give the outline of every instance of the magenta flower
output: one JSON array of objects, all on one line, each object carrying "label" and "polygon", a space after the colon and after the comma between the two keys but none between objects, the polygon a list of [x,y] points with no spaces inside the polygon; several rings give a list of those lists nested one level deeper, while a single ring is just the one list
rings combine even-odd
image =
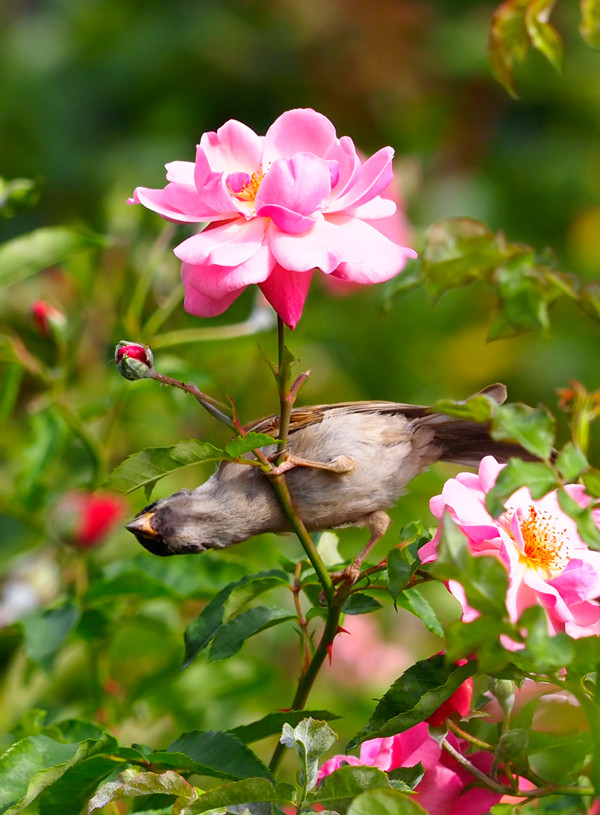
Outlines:
[{"label": "magenta flower", "polygon": [[[502,467],[492,456],[482,459],[478,473],[462,473],[447,481],[441,494],[431,499],[431,511],[439,519],[446,510],[466,536],[472,554],[496,556],[506,567],[509,578],[506,605],[510,620],[516,622],[526,608],[540,603],[546,612],[550,633],[565,632],[573,638],[600,634],[600,604],[596,598],[600,597],[600,552],[591,551],[578,535],[576,523],[559,507],[556,490],[537,500],[533,500],[528,489],[524,487],[516,491],[506,502],[506,511],[497,519],[492,518],[485,507],[485,497],[494,484]],[[448,587],[461,603],[464,620],[469,621],[479,614],[468,605],[462,586],[451,580]],[[440,535],[439,529],[434,539],[419,550],[422,563],[435,561]],[[581,485],[567,485],[565,490],[582,508],[590,502]],[[593,512],[597,524],[599,519],[598,512]]]},{"label": "magenta flower", "polygon": [[182,262],[182,278],[185,291],[185,309],[203,318],[223,313],[248,285],[256,283],[287,326],[294,328],[300,318],[314,268],[345,281],[365,284],[386,281],[402,270],[408,257],[416,257],[416,253],[392,240],[376,227],[395,212],[395,203],[381,195],[392,179],[392,149],[386,146],[362,163],[350,137],[337,138],[333,124],[324,116],[310,109],[295,109],[281,115],[262,138],[237,120],[230,120],[215,132],[204,133],[197,148],[195,163],[178,160],[167,165],[167,185],[163,190],[138,187],[129,203],[140,203],[169,220],[185,223],[209,223],[208,227],[177,246],[174,253]]},{"label": "magenta flower", "polygon": [[[337,755],[323,764],[319,772],[319,782],[344,764],[374,766],[384,771],[388,771],[401,767],[414,767],[420,762],[425,770],[424,776],[415,789],[414,801],[431,815],[483,815],[489,812],[490,807],[502,800],[504,795],[481,786],[475,786],[479,783],[466,767],[461,766],[454,757],[443,751],[439,741],[430,735],[427,723],[422,722],[393,737],[368,740],[361,745],[360,758],[348,755]],[[486,773],[490,771],[493,759],[492,754],[482,751],[467,755],[469,762],[479,770]],[[446,739],[460,753],[465,754],[468,745],[450,733]]]}]

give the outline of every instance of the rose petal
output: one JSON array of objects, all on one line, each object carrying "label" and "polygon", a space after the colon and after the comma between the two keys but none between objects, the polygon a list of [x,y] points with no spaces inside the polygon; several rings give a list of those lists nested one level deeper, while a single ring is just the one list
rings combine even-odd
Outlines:
[{"label": "rose petal", "polygon": [[[232,221],[209,228],[200,233],[185,240],[174,249],[174,254],[181,260],[189,264],[197,266],[209,265],[232,266],[246,261],[256,254],[264,240],[265,232],[268,222],[264,219],[256,219],[249,221],[238,218]],[[258,282],[253,279],[249,282]]]},{"label": "rose petal", "polygon": [[259,187],[256,197],[257,215],[262,206],[275,204],[280,205],[302,215],[309,215],[320,209],[331,190],[331,176],[327,162],[309,153],[298,153],[289,159],[279,159],[272,164]]},{"label": "rose petal", "polygon": [[185,161],[174,161],[168,163],[165,165],[167,172],[166,177],[168,182],[180,184],[194,187],[194,170],[195,166],[193,162]]},{"label": "rose petal", "polygon": [[211,170],[226,174],[238,171],[246,172],[250,175],[260,169],[262,156],[263,142],[263,137],[258,136],[250,127],[236,120],[229,120],[215,132],[208,132],[203,134],[199,145],[206,157]]},{"label": "rose petal", "polygon": [[[290,157],[299,152],[309,152],[317,156],[324,157],[337,142],[336,133],[334,126],[327,117],[311,109],[295,109],[283,113],[269,128],[265,136],[263,155],[263,162],[265,168],[272,162],[281,157]],[[336,158],[332,154],[326,158]]]},{"label": "rose petal", "polygon": [[286,325],[293,330],[299,321],[308,292],[312,276],[311,272],[296,273],[287,270],[277,264],[266,281],[260,284],[262,292]]},{"label": "rose petal", "polygon": [[179,186],[176,198],[179,206],[173,206],[173,195],[168,191],[169,185],[163,189],[156,189],[137,187],[134,191],[132,198],[128,199],[128,203],[133,204],[139,203],[168,220],[183,223],[197,223],[207,220],[205,213],[200,213],[200,205],[193,190]]},{"label": "rose petal", "polygon": [[393,177],[392,159],[395,153],[391,147],[386,147],[379,150],[363,163],[354,182],[347,190],[345,194],[330,204],[330,211],[340,212],[356,208],[377,196],[387,188],[391,182]]},{"label": "rose petal", "polygon": [[182,279],[185,287],[192,286],[200,293],[211,298],[221,298],[236,290],[243,288],[251,284],[261,283],[268,278],[275,263],[266,245],[260,247],[256,253],[244,263],[229,267],[207,264],[199,266],[186,263],[182,263]]},{"label": "rose petal", "polygon": [[344,216],[326,216],[326,220],[340,230],[338,242],[343,241],[345,246],[344,259],[335,272],[335,276],[345,280],[363,284],[382,282],[393,277],[403,269],[408,257],[416,257],[414,250],[399,246],[391,241],[366,222]]},{"label": "rose petal", "polygon": [[187,312],[193,315],[203,317],[212,317],[223,313],[242,292],[243,288],[232,292],[220,298],[210,298],[200,293],[193,286],[188,286],[185,290],[184,307]]}]

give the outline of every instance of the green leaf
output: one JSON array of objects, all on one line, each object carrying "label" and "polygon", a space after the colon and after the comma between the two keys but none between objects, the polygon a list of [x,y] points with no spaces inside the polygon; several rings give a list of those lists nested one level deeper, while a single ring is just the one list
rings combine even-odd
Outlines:
[{"label": "green leaf", "polygon": [[484,223],[468,218],[448,218],[431,225],[425,236],[425,243],[422,256],[422,270],[427,290],[432,298],[436,299],[448,289],[466,285],[478,279],[486,279],[503,259],[494,234]]},{"label": "green leaf", "polygon": [[15,815],[20,812],[44,790],[54,784],[72,767],[104,747],[104,740],[88,739],[79,744],[75,743],[63,744],[43,734],[39,734],[22,739],[9,747],[0,757],[0,814]]},{"label": "green leaf", "polygon": [[168,753],[183,753],[203,768],[201,774],[238,779],[259,776],[265,778],[271,778],[271,774],[265,764],[256,756],[254,752],[230,733],[218,731],[205,731],[193,730],[183,734],[168,747]]},{"label": "green leaf", "polygon": [[508,580],[506,567],[496,558],[491,556],[471,555],[466,537],[446,512],[442,520],[442,532],[437,560],[430,566],[430,573],[438,579],[445,581],[452,579],[456,580],[463,586],[469,605],[483,613],[502,618],[506,613],[505,602]]},{"label": "green leaf", "polygon": [[573,443],[569,442],[564,447],[558,455],[556,461],[556,467],[563,478],[568,482],[574,482],[588,466],[588,462],[585,455]]},{"label": "green leaf", "polygon": [[557,72],[561,73],[564,49],[562,41],[554,27],[549,24],[548,19],[557,0],[530,0],[527,6],[525,17],[526,30],[533,47],[544,55]]},{"label": "green leaf", "polygon": [[513,659],[514,664],[526,671],[531,671],[541,673],[552,672],[570,664],[574,655],[573,641],[567,634],[560,632],[551,636],[548,631],[548,622],[545,611],[539,606],[531,606],[520,616],[518,627],[528,631],[526,642],[526,648],[515,652]]},{"label": "green leaf", "polygon": [[63,262],[76,253],[94,246],[102,245],[103,239],[91,233],[78,232],[64,227],[44,227],[6,242],[0,246],[0,288],[4,288],[29,277],[45,269]]},{"label": "green leaf", "polygon": [[558,501],[561,509],[574,519],[577,525],[577,531],[582,540],[592,548],[596,549],[600,549],[600,531],[595,521],[590,507],[581,507],[562,487],[558,492]]},{"label": "green leaf", "polygon": [[289,576],[282,570],[272,569],[244,577],[233,585],[224,605],[224,620],[230,619],[246,607],[252,600],[270,590],[289,586]]},{"label": "green leaf", "polygon": [[37,487],[47,475],[54,461],[62,455],[68,434],[68,429],[60,414],[54,408],[50,407],[36,412],[31,418],[32,442],[21,455],[20,466],[17,489],[21,495],[27,496],[31,493],[35,494]]},{"label": "green leaf", "polygon": [[515,633],[513,628],[508,622],[483,615],[468,623],[456,621],[450,625],[446,633],[446,658],[453,660],[467,657],[477,652],[478,670],[482,673],[492,673],[502,670],[510,662],[512,652],[507,652],[503,647],[500,640],[500,635],[506,635],[515,639]]},{"label": "green leaf", "polygon": [[432,412],[441,413],[450,416],[483,423],[489,421],[491,416],[491,400],[482,394],[478,394],[465,401],[440,400],[431,407]]},{"label": "green leaf", "polygon": [[474,675],[477,667],[472,660],[461,666],[446,664],[443,655],[436,655],[428,659],[417,662],[398,678],[380,700],[366,726],[351,740],[346,749],[352,749],[367,739],[388,737],[404,731],[428,718],[449,698],[466,679]]},{"label": "green leaf", "polygon": [[400,596],[398,600],[398,605],[410,612],[420,619],[428,630],[435,635],[443,638],[444,634],[444,630],[434,610],[430,604],[417,588],[415,587],[404,591]]},{"label": "green leaf", "polygon": [[355,798],[347,811],[347,815],[426,815],[425,810],[416,803],[408,794],[392,789],[378,789],[365,792]]},{"label": "green leaf", "polygon": [[15,216],[18,212],[36,205],[39,199],[39,185],[31,179],[19,178],[8,180],[0,177],[0,217],[10,218]]},{"label": "green leaf", "polygon": [[580,29],[581,34],[586,43],[591,47],[596,48],[600,48],[600,3],[596,0],[580,0],[581,16],[582,14]]},{"label": "green leaf", "polygon": [[335,733],[326,722],[316,720],[310,717],[301,721],[294,729],[288,723],[284,724],[282,735],[280,741],[284,746],[295,750],[300,766],[298,777],[299,782],[304,792],[303,801],[307,792],[313,789],[316,784],[318,775],[318,761],[321,755],[327,751],[333,744],[337,737]]},{"label": "green leaf", "polygon": [[414,790],[419,783],[423,778],[425,771],[420,761],[418,764],[410,767],[398,767],[391,770],[387,771],[388,776],[394,788],[409,791]]},{"label": "green leaf", "polygon": [[552,453],[555,421],[553,416],[544,408],[535,409],[523,404],[509,404],[507,405],[494,405],[492,412],[492,419],[491,436],[496,440],[510,440],[519,443],[529,452],[542,459],[548,460]]},{"label": "green leaf", "polygon": [[287,723],[294,727],[302,720],[309,717],[322,720],[331,721],[341,717],[326,710],[291,710],[279,713],[272,713],[248,725],[242,725],[228,731],[245,744],[253,742],[281,732],[284,724]]},{"label": "green leaf", "polygon": [[156,448],[148,448],[130,456],[121,464],[115,468],[106,480],[103,486],[116,492],[127,494],[143,486],[154,483],[163,477],[178,470],[195,464],[226,460],[231,459],[225,452],[209,443],[195,440],[181,441],[172,447]]},{"label": "green leaf", "polygon": [[410,564],[400,547],[395,547],[387,554],[387,581],[388,589],[396,607],[398,597],[418,567],[418,560]]},{"label": "green leaf", "polygon": [[238,436],[229,442],[225,448],[226,453],[233,459],[241,458],[244,454],[259,448],[278,444],[277,440],[267,434],[250,432],[242,436]]},{"label": "green leaf", "polygon": [[264,630],[287,621],[296,619],[296,614],[291,614],[288,610],[265,606],[257,606],[239,614],[220,627],[213,641],[208,659],[211,662],[227,659],[239,651],[247,639]]},{"label": "green leaf", "polygon": [[376,767],[344,765],[325,777],[317,788],[314,797],[314,802],[326,808],[334,810],[342,814],[346,812],[352,800],[363,792],[370,789],[390,789],[390,783],[387,774]]},{"label": "green leaf", "polygon": [[591,468],[582,475],[582,480],[585,486],[586,492],[589,495],[594,498],[600,497],[600,470],[593,468]]},{"label": "green leaf", "polygon": [[[115,755],[98,755],[89,758],[68,769],[63,776],[42,792],[38,799],[39,815],[56,815],[59,811],[61,815],[80,815],[101,782],[109,775],[113,775],[119,767],[119,762]],[[128,762],[124,757],[121,763],[124,769]]]},{"label": "green leaf", "polygon": [[507,569],[499,559],[489,556],[471,555],[466,536],[446,511],[442,519],[440,544],[436,561],[428,567],[431,574],[438,579],[445,581],[452,579],[456,580],[463,586],[469,604],[483,613],[503,618],[506,612],[505,601],[508,580]]},{"label": "green leaf", "polygon": [[294,789],[288,784],[279,784],[275,786],[267,780],[262,778],[252,778],[245,780],[226,784],[199,796],[199,798],[188,807],[181,811],[181,815],[195,815],[229,806],[248,804],[255,802],[274,802],[284,805],[292,806],[294,802]]},{"label": "green leaf", "polygon": [[569,674],[575,673],[581,676],[596,671],[600,661],[600,638],[596,636],[591,636],[587,637],[583,637],[573,640],[574,655],[569,666]]},{"label": "green leaf", "polygon": [[381,603],[371,596],[363,593],[355,593],[350,595],[344,603],[342,610],[343,613],[351,615],[358,615],[372,612],[377,610],[382,607]]},{"label": "green leaf", "polygon": [[127,769],[113,782],[108,783],[102,786],[90,801],[87,811],[88,815],[114,802],[125,798],[159,793],[177,796],[189,803],[198,797],[198,790],[190,784],[179,774],[170,770],[160,774],[151,772],[140,772],[136,769]]},{"label": "green leaf", "polygon": [[508,92],[512,97],[517,97],[513,81],[513,69],[515,62],[523,62],[529,46],[529,40],[525,23],[525,13],[530,0],[507,0],[498,6],[493,16],[490,30],[489,45],[489,55],[492,71],[495,78]]},{"label": "green leaf", "polygon": [[488,336],[489,341],[514,336],[525,331],[545,329],[549,326],[548,310],[542,281],[538,278],[533,251],[529,250],[517,254],[497,269],[494,278],[498,298]]},{"label": "green leaf", "polygon": [[556,487],[556,475],[554,471],[549,465],[533,462],[524,462],[513,458],[499,473],[496,482],[486,495],[486,506],[492,517],[498,517],[504,510],[504,506],[509,497],[521,487],[526,486],[535,500],[539,499]]},{"label": "green leaf", "polygon": [[47,670],[51,668],[54,657],[68,635],[80,618],[80,609],[72,603],[66,603],[58,607],[51,609],[39,610],[21,620],[25,637],[25,650],[28,657],[41,665]]}]

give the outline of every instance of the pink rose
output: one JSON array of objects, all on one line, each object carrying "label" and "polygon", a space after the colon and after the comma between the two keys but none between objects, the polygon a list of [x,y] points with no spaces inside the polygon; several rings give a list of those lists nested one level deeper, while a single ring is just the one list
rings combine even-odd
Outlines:
[{"label": "pink rose", "polygon": [[354,283],[377,283],[391,278],[403,269],[407,258],[416,256],[413,250],[400,245],[377,229],[377,222],[392,216],[396,205],[381,194],[392,181],[392,148],[384,148],[362,163],[350,137],[338,138],[330,120],[311,109],[295,109],[281,115],[262,138],[238,121],[230,120],[215,132],[204,133],[197,148],[195,163],[178,161],[167,164],[167,186],[161,190],[138,187],[129,203],[140,203],[169,220],[185,223],[209,223],[208,227],[177,246],[174,253],[181,260],[186,311],[204,317],[223,313],[249,284],[258,284],[268,300],[287,325],[294,329],[301,315],[314,269]]},{"label": "pink rose", "polygon": [[[600,634],[600,604],[597,599],[600,595],[600,552],[591,551],[579,536],[575,521],[560,509],[556,490],[535,501],[526,486],[518,490],[506,501],[506,511],[496,520],[489,514],[485,505],[485,496],[493,486],[502,467],[493,457],[488,456],[481,461],[478,473],[462,473],[447,481],[441,494],[431,499],[431,511],[439,519],[446,510],[466,536],[472,554],[496,556],[506,567],[509,578],[506,605],[510,620],[516,622],[526,608],[539,604],[545,609],[551,634],[563,631],[574,638]],[[449,588],[461,603],[464,620],[473,620],[479,613],[468,605],[463,589],[456,581],[450,581]],[[435,561],[440,535],[440,530],[433,539],[419,551],[423,563]],[[590,502],[581,485],[566,485],[565,490],[582,508]]]},{"label": "pink rose", "polygon": [[[360,757],[339,754],[323,764],[319,772],[319,781],[344,764],[374,766],[386,772],[401,767],[414,767],[420,762],[425,770],[424,776],[415,789],[414,800],[431,815],[482,815],[489,812],[490,807],[502,800],[504,796],[483,786],[477,786],[480,782],[452,756],[443,750],[439,742],[430,735],[427,723],[422,722],[393,737],[369,740],[361,744]],[[469,762],[482,772],[489,773],[493,759],[492,753],[482,751],[466,755]],[[468,747],[467,743],[457,739],[452,733],[446,739],[459,752],[465,755]]]}]

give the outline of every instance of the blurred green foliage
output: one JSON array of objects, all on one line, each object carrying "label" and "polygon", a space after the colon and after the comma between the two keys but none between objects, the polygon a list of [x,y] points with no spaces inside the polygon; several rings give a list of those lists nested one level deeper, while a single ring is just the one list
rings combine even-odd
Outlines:
[{"label": "blurred green foliage", "polygon": [[[158,370],[194,383],[223,400],[231,394],[243,423],[278,409],[271,374],[261,355],[275,356],[274,331],[223,340],[229,325],[244,326],[254,304],[249,291],[224,315],[208,322],[182,311],[178,264],[170,250],[187,233],[126,202],[135,185],[163,186],[165,162],[191,158],[200,134],[236,117],[261,133],[285,109],[310,105],[325,114],[367,153],[387,143],[394,147],[413,243],[421,252],[431,222],[454,217],[482,222],[493,265],[478,266],[465,249],[462,270],[471,285],[441,295],[429,268],[428,286],[402,286],[402,277],[381,288],[333,295],[315,282],[298,329],[288,338],[301,370],[313,370],[300,398],[305,404],[369,398],[428,404],[442,398],[462,399],[497,379],[507,383],[511,400],[557,409],[557,390],[578,379],[590,393],[600,388],[596,281],[600,268],[600,81],[600,57],[581,41],[574,4],[558,3],[554,22],[565,42],[564,72],[558,77],[536,52],[514,70],[520,100],[511,99],[493,78],[485,48],[494,5],[477,0],[330,0],[7,0],[0,4],[0,209],[0,283],[5,284],[0,301],[0,575],[5,581],[0,605],[7,606],[17,573],[34,584],[42,605],[22,624],[7,624],[0,632],[0,747],[18,734],[24,755],[36,753],[54,719],[84,716],[118,732],[119,742],[165,747],[185,729],[228,730],[287,706],[296,671],[298,644],[284,624],[247,641],[241,654],[220,663],[199,658],[183,672],[184,630],[217,591],[249,574],[301,556],[295,541],[267,536],[227,551],[158,561],[117,526],[101,548],[76,550],[57,513],[62,496],[71,489],[95,490],[124,458],[146,447],[167,447],[192,437],[223,447],[229,436],[189,396],[149,381],[125,382],[113,363],[113,346],[122,339],[153,344]],[[372,713],[371,700],[392,680],[361,676],[349,684],[335,668],[335,662],[321,676],[310,705],[345,713],[344,736],[358,731]],[[498,318],[489,278],[521,244],[526,263],[517,300],[539,290],[537,318],[518,326],[532,331],[513,335]],[[417,518],[429,525],[428,502],[455,468],[443,464],[416,479],[393,514],[394,527],[378,551],[384,556],[405,524]],[[388,603],[380,621],[384,640],[401,651],[405,666],[439,649],[440,642],[404,610],[401,624]],[[40,298],[59,308],[68,319],[65,336],[42,336],[31,322],[31,306]],[[576,275],[589,293],[588,316],[569,295],[548,285],[549,269]],[[201,464],[165,477],[154,496],[193,486],[211,473],[211,466]],[[444,623],[456,617],[456,608],[437,585],[423,588]],[[365,534],[351,529],[340,534],[343,557],[360,549]],[[10,266],[20,237],[33,253],[26,266]],[[100,731],[70,737],[82,756],[87,739],[112,738]],[[128,497],[128,513],[137,513],[146,500],[140,490]],[[76,755],[53,744],[52,757],[67,764]],[[557,427],[560,448],[569,440],[565,421]],[[600,448],[592,433],[588,458],[593,464]],[[473,633],[455,632],[456,653]],[[33,708],[48,711],[48,721],[34,721]],[[257,753],[265,760],[271,750],[259,743]],[[287,588],[276,599],[290,608]]]}]

